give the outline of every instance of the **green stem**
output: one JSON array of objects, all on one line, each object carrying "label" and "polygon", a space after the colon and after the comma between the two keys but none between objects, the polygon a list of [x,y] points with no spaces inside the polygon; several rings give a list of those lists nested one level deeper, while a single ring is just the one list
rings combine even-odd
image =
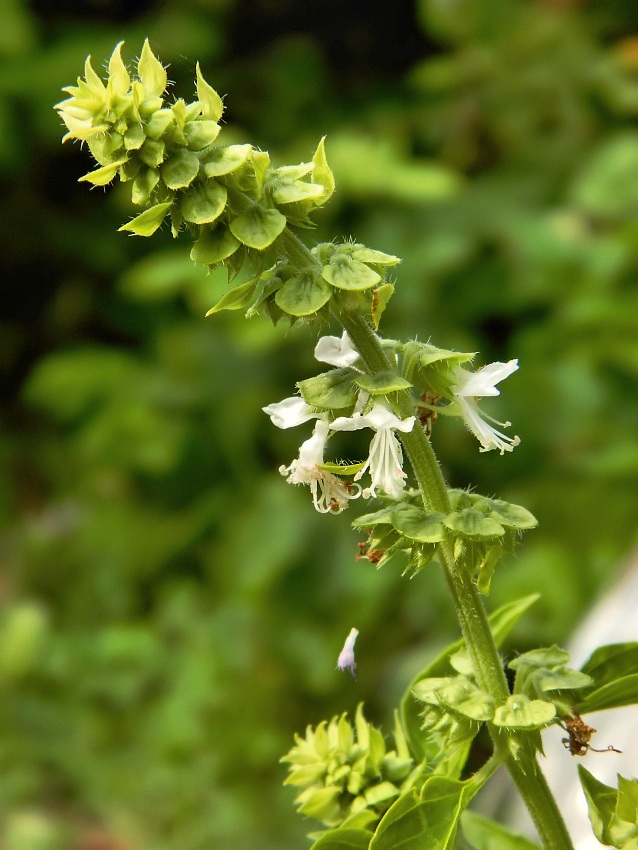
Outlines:
[{"label": "green stem", "polygon": [[[481,596],[469,573],[457,565],[450,545],[442,542],[439,546],[440,558],[447,584],[455,606],[464,638],[481,688],[491,694],[497,704],[502,704],[510,694],[500,656],[491,631]],[[530,737],[524,733],[514,734],[490,727],[496,756],[504,758],[510,773],[534,821],[545,850],[573,850],[573,846],[556,802],[540,769]],[[450,505],[445,481],[429,440],[422,429],[417,427],[407,434],[400,435],[421,491],[426,508],[448,513]],[[368,321],[359,312],[340,309],[333,299],[332,312],[348,333],[354,345],[371,372],[385,371],[393,367]],[[287,228],[278,239],[278,248],[293,264],[303,267],[319,263],[305,245]],[[397,393],[398,412],[404,418],[414,414],[415,403],[408,391]]]}]

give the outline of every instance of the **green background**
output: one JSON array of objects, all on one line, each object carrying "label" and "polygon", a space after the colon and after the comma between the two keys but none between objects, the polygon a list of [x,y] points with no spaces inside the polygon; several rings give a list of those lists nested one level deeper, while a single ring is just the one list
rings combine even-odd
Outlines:
[{"label": "green background", "polygon": [[[478,351],[477,365],[518,357],[520,365],[488,412],[511,421],[522,442],[512,455],[484,454],[458,421],[436,422],[433,440],[450,483],[526,505],[540,520],[515,559],[497,571],[488,607],[539,590],[543,597],[514,633],[510,650],[564,640],[597,594],[612,583],[635,540],[638,341],[638,23],[630,0],[422,0],[379,7],[348,0],[164,0],[43,3],[4,0],[0,23],[0,252],[3,274],[0,313],[0,845],[6,850],[283,850],[308,846],[303,834],[314,827],[295,815],[279,758],[292,744],[292,733],[365,701],[367,718],[389,730],[392,708],[412,674],[458,631],[435,564],[409,582],[391,564],[380,572],[355,559],[358,538],[348,527],[363,504],[336,518],[314,513],[307,491],[286,486],[276,467],[291,460],[311,427],[277,432],[259,408],[292,394],[295,381],[313,375],[316,330],[277,328],[233,314],[202,318],[227,287],[223,275],[207,275],[188,261],[189,239],[172,240],[164,229],[149,241],[115,232],[133,213],[124,187],[95,191],[75,182],[91,165],[80,145],[60,145],[61,125],[51,107],[82,70],[87,52],[100,69],[120,39],[131,61],[146,37],[169,70],[176,95],[192,100],[195,60],[226,101],[224,141],[248,141],[269,151],[276,165],[308,160],[324,133],[338,191],[317,219],[313,240],[350,237],[404,259],[383,328],[387,336],[417,337],[444,347]],[[357,682],[333,667],[351,626],[359,627]]]}]

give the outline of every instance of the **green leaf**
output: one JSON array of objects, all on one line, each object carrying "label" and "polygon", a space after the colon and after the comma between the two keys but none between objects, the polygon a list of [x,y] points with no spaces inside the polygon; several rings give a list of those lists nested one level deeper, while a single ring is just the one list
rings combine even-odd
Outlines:
[{"label": "green leaf", "polygon": [[142,149],[143,151],[150,141],[159,141],[169,127],[174,121],[174,116],[173,111],[169,108],[165,108],[154,112],[145,124],[145,133],[148,139]]},{"label": "green leaf", "polygon": [[275,209],[267,209],[257,204],[230,222],[230,230],[239,241],[251,248],[262,250],[272,244],[285,228],[287,221],[285,216]]},{"label": "green leaf", "polygon": [[145,236],[150,236],[159,228],[166,214],[172,205],[171,200],[169,202],[158,204],[146,210],[126,224],[121,226],[117,231],[130,231],[138,235]]},{"label": "green leaf", "polygon": [[596,649],[580,669],[592,677],[597,687],[599,687],[612,681],[634,673],[638,670],[638,642],[628,642],[624,643],[606,645]]},{"label": "green leaf", "polygon": [[514,729],[535,729],[542,728],[551,723],[555,716],[556,710],[554,704],[541,700],[530,700],[522,694],[516,694],[509,697],[504,704],[496,708],[493,720],[494,725]]},{"label": "green leaf", "polygon": [[550,667],[563,666],[569,663],[571,656],[569,652],[555,645],[554,646],[532,650],[521,655],[509,662],[508,666],[515,670],[524,665],[535,667]]},{"label": "green leaf", "polygon": [[423,842],[419,843],[425,827],[425,818],[417,797],[413,791],[409,791],[406,795],[401,796],[387,811],[379,824],[369,845],[369,850],[394,850],[400,846],[402,850],[421,850],[424,846]]},{"label": "green leaf", "polygon": [[528,839],[515,833],[496,823],[470,810],[466,810],[461,817],[461,824],[463,833],[466,839],[472,846],[473,850],[540,850],[539,846]]},{"label": "green leaf", "polygon": [[204,171],[208,177],[215,177],[228,174],[240,168],[246,161],[251,153],[252,147],[250,144],[237,144],[224,147],[217,147],[206,154],[204,161]]},{"label": "green leaf", "polygon": [[535,528],[538,524],[537,519],[524,507],[501,500],[486,499],[482,498],[474,502],[474,506],[478,509],[486,512],[490,511],[490,516],[499,522],[504,526],[524,530]]},{"label": "green leaf", "polygon": [[310,850],[366,850],[369,846],[372,833],[367,830],[346,827],[327,831],[313,844]]},{"label": "green leaf", "polygon": [[181,148],[171,153],[170,158],[163,162],[160,168],[161,178],[167,187],[174,190],[180,189],[189,186],[198,174],[200,164],[197,155],[191,151]]},{"label": "green leaf", "polygon": [[330,300],[332,293],[330,286],[323,280],[312,273],[308,272],[289,277],[277,292],[275,296],[275,302],[285,313],[295,316],[305,316],[314,314]]},{"label": "green leaf", "polygon": [[586,694],[578,703],[580,711],[584,713],[620,707],[634,704],[638,704],[638,672],[615,680]]},{"label": "green leaf", "polygon": [[232,255],[239,247],[241,243],[234,237],[226,227],[219,226],[214,229],[202,226],[199,238],[194,244],[190,253],[190,259],[194,262],[202,264],[211,265],[218,263]]},{"label": "green leaf", "polygon": [[157,96],[161,96],[166,88],[167,84],[167,74],[161,62],[156,58],[151,49],[147,38],[143,46],[137,68],[139,77],[144,87],[145,97]]},{"label": "green leaf", "polygon": [[157,170],[152,168],[146,168],[142,167],[138,174],[135,178],[133,183],[131,197],[133,204],[140,205],[147,203],[160,178]]},{"label": "green leaf", "polygon": [[381,372],[360,374],[356,379],[357,385],[371,395],[383,395],[411,388],[411,383],[391,370]]},{"label": "green leaf", "polygon": [[355,244],[352,249],[351,254],[354,259],[364,263],[385,266],[393,266],[401,262],[400,258],[377,250],[372,249],[360,244]]},{"label": "green leaf", "polygon": [[123,159],[101,167],[80,177],[77,182],[88,182],[97,186],[102,186],[106,185],[113,180],[116,175],[119,168],[126,164],[127,160]]},{"label": "green leaf", "polygon": [[419,362],[421,366],[426,366],[443,361],[450,361],[452,366],[471,361],[474,357],[476,353],[462,353],[454,351],[442,349],[428,343],[416,343],[410,343],[410,347],[416,347],[418,355]]},{"label": "green leaf", "polygon": [[245,283],[234,288],[224,295],[222,299],[207,312],[205,316],[209,316],[223,310],[232,310],[241,309],[245,307],[250,303],[258,283],[254,278]]},{"label": "green leaf", "polygon": [[397,530],[406,537],[419,542],[432,543],[440,542],[446,537],[442,522],[444,515],[436,512],[427,513],[418,507],[409,505],[400,505],[394,511],[392,517],[392,523]]},{"label": "green leaf", "polygon": [[385,283],[374,290],[372,294],[372,302],[371,317],[374,329],[378,330],[381,317],[388,303],[390,298],[394,292],[395,287],[389,283]]},{"label": "green leaf", "polygon": [[565,690],[580,689],[591,684],[591,678],[582,672],[566,668],[562,670],[539,672],[535,680],[539,691],[546,692],[556,690]]},{"label": "green leaf", "polygon": [[596,838],[603,844],[607,845],[612,843],[608,833],[610,824],[615,812],[617,795],[616,789],[606,785],[597,779],[580,764],[578,770],[579,778],[587,801],[589,812],[589,818]]},{"label": "green leaf", "polygon": [[210,179],[203,184],[200,183],[191,187],[183,196],[181,206],[181,211],[185,221],[196,224],[205,224],[214,222],[225,210],[227,199],[227,189],[216,180]]},{"label": "green leaf", "polygon": [[124,42],[122,41],[117,44],[110,58],[108,67],[109,73],[109,90],[120,96],[129,91],[130,85],[130,77],[121,56],[121,49]]},{"label": "green leaf", "polygon": [[272,192],[272,198],[278,204],[285,204],[294,203],[311,199],[318,199],[323,193],[323,187],[319,184],[299,181],[281,183]]},{"label": "green leaf", "polygon": [[320,140],[313,158],[314,167],[313,172],[313,181],[320,183],[323,187],[324,193],[321,201],[323,205],[334,192],[335,183],[333,174],[328,164],[325,152],[325,136]]},{"label": "green leaf", "polygon": [[339,251],[334,254],[329,264],[323,267],[322,276],[329,284],[340,289],[360,291],[371,288],[377,284],[381,279],[380,275],[366,265],[354,259],[343,252]]},{"label": "green leaf", "polygon": [[197,95],[202,107],[202,114],[204,118],[218,122],[223,114],[223,103],[221,98],[218,94],[205,80],[201,72],[199,63],[196,64],[196,81]]},{"label": "green leaf", "polygon": [[431,850],[453,850],[461,814],[471,799],[492,772],[488,771],[477,781],[462,782],[441,776],[432,776],[424,783],[418,802],[412,792],[401,797],[388,811],[380,823],[369,846],[369,850]]},{"label": "green leaf", "polygon": [[323,409],[337,409],[349,407],[355,403],[357,392],[354,382],[354,376],[358,373],[354,369],[347,367],[341,367],[297,383],[297,387],[305,402],[312,407]]},{"label": "green leaf", "polygon": [[480,511],[474,508],[467,508],[461,511],[455,511],[447,515],[443,521],[445,526],[456,533],[466,537],[484,539],[488,539],[498,537],[504,535],[504,530],[500,523],[491,517],[487,517]]},{"label": "green leaf", "polygon": [[423,679],[414,686],[413,692],[416,697],[431,705],[441,705],[478,722],[483,722],[491,720],[494,714],[495,707],[493,698],[462,676],[441,678]]}]

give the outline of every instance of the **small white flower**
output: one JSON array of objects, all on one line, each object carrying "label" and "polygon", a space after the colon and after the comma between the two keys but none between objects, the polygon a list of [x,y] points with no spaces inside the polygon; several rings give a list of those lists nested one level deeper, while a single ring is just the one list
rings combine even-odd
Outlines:
[{"label": "small white flower", "polygon": [[296,426],[312,419],[325,417],[325,414],[316,413],[300,396],[295,396],[284,399],[280,402],[271,404],[261,409],[268,415],[275,426],[281,429],[285,429]]},{"label": "small white flower", "polygon": [[349,670],[353,677],[356,678],[356,662],[354,652],[354,646],[359,633],[356,628],[352,628],[345,642],[342,650],[338,658],[337,665],[337,670]]},{"label": "small white flower", "polygon": [[338,367],[352,366],[359,358],[359,354],[352,346],[348,335],[345,330],[340,338],[335,336],[324,336],[319,339],[315,348],[314,355],[317,360]]},{"label": "small white flower", "polygon": [[369,413],[356,412],[350,417],[339,417],[331,423],[330,428],[334,431],[358,430],[367,427],[371,428],[376,432],[370,444],[369,456],[364,466],[356,475],[354,480],[360,480],[364,473],[369,469],[372,482],[371,486],[363,491],[364,498],[375,496],[377,487],[394,498],[398,497],[405,484],[406,475],[403,469],[403,456],[401,446],[394,432],[396,430],[406,433],[412,430],[415,420],[414,416],[401,420],[394,414],[387,403],[383,401],[375,401]]},{"label": "small white flower", "polygon": [[324,451],[330,426],[326,419],[320,418],[316,423],[312,436],[301,445],[298,458],[289,465],[280,467],[279,472],[287,477],[288,482],[294,484],[304,484],[309,485],[316,510],[322,513],[341,513],[348,505],[349,500],[356,498],[361,494],[361,487],[343,481],[331,473],[322,469]]},{"label": "small white flower", "polygon": [[481,412],[477,403],[478,398],[500,395],[500,391],[494,386],[518,369],[518,359],[513,359],[506,363],[496,362],[488,365],[473,373],[457,366],[456,373],[457,384],[452,388],[454,397],[468,428],[477,438],[481,445],[480,452],[498,449],[501,455],[506,451],[510,451],[521,442],[518,436],[510,437],[488,424],[487,420],[503,428],[510,427],[510,422],[502,423]]}]

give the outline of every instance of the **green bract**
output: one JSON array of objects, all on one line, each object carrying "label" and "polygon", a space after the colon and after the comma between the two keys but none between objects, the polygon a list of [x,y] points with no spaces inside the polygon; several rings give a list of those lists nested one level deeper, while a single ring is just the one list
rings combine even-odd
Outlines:
[{"label": "green bract", "polygon": [[618,776],[618,789],[608,786],[597,779],[581,765],[579,769],[579,776],[589,806],[589,816],[595,836],[602,844],[623,850],[635,850],[638,846],[638,780]]},{"label": "green bract", "polygon": [[[102,81],[87,58],[84,77],[63,90],[70,96],[56,106],[68,130],[64,138],[85,141],[99,167],[80,179],[95,185],[106,185],[118,176],[122,182],[131,181],[131,202],[147,209],[119,229],[143,236],[151,236],[169,213],[174,237],[184,226],[196,236],[191,259],[210,267],[225,265],[233,278],[247,258],[252,258],[259,271],[282,255],[275,244],[289,225],[309,227],[311,212],[325,203],[334,191],[334,180],[325,155],[324,139],[320,141],[311,162],[272,168],[268,154],[247,144],[217,145],[223,106],[221,98],[204,78],[198,64],[196,72],[197,99],[190,103],[179,99],[170,104],[166,98],[167,74],[146,40],[134,75],[130,75],[121,57],[122,43],[117,45],[109,62],[107,82]],[[276,287],[258,292],[259,276],[254,280],[257,305],[252,298],[244,299],[245,290],[222,299],[210,312],[252,304],[275,320],[284,313],[293,318],[310,316],[322,309],[334,291],[318,265],[308,269],[292,268]],[[367,279],[363,287],[353,279],[344,285],[360,289],[382,278],[372,267],[398,263],[397,258],[351,243],[341,250]],[[377,318],[390,294],[386,290],[375,306]],[[346,279],[337,274],[337,286]],[[353,258],[356,251],[365,262]]]},{"label": "green bract", "polygon": [[342,825],[364,827],[377,822],[380,816],[396,798],[413,784],[417,777],[401,726],[396,715],[394,734],[396,749],[387,751],[383,735],[366,721],[361,703],[357,709],[353,726],[344,714],[314,728],[308,726],[305,737],[295,736],[296,745],[281,760],[290,764],[287,783],[303,789],[295,800],[300,812],[331,827]]}]

